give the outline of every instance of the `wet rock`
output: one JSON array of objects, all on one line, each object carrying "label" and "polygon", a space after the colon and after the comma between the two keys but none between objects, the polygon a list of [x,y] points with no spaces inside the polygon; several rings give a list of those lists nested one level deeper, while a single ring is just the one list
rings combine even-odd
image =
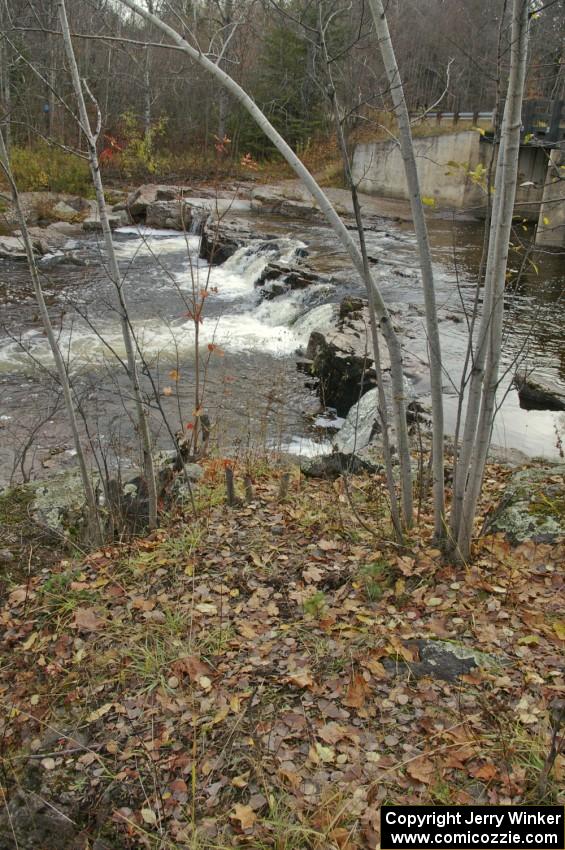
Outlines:
[{"label": "wet rock", "polygon": [[363,472],[375,472],[380,471],[381,467],[375,464],[351,454],[345,454],[338,451],[331,454],[319,455],[307,458],[304,457],[300,458],[300,468],[303,474],[307,477],[314,478],[333,479],[338,477],[345,473],[354,474],[359,474]]},{"label": "wet rock", "polygon": [[68,265],[83,266],[87,265],[86,261],[74,252],[66,252],[58,251],[54,253],[49,253],[40,258],[37,263],[38,267],[45,271],[49,271],[61,265]]},{"label": "wet rock", "polygon": [[513,543],[518,543],[528,540],[541,543],[553,543],[565,536],[565,464],[522,469],[515,473],[510,480],[500,502],[486,518],[483,529],[484,533],[502,532]]},{"label": "wet rock", "polygon": [[282,262],[270,262],[262,273],[256,285],[262,288],[262,296],[269,300],[293,290],[304,289],[320,280],[318,275],[308,269]]},{"label": "wet rock", "polygon": [[500,660],[460,643],[440,640],[419,639],[407,642],[408,648],[414,651],[417,660],[411,661],[405,661],[401,659],[385,659],[382,664],[389,672],[396,672],[400,669],[406,669],[417,678],[426,677],[448,681],[453,681],[462,675],[470,673],[475,668],[485,668],[501,666]]},{"label": "wet rock", "polygon": [[[257,234],[249,222],[244,218],[224,219],[220,221],[211,215],[206,221],[202,230],[199,257],[204,259],[212,265],[218,265],[226,261],[240,248],[257,239]],[[263,239],[267,240],[276,238],[265,235]]]},{"label": "wet rock", "polygon": [[515,372],[514,383],[517,388],[521,408],[528,410],[544,410],[561,411],[565,410],[565,388],[556,382],[552,383],[548,380],[535,378],[523,372]]},{"label": "wet rock", "polygon": [[[335,439],[336,448],[345,453],[359,452],[363,449],[372,444],[380,445],[382,431],[378,409],[378,389],[374,388],[368,391],[350,410],[341,429]],[[419,402],[414,397],[414,390],[405,378],[405,394],[407,399],[411,399],[407,406],[407,420],[410,432],[414,426],[421,428],[424,432],[428,432],[431,426],[430,419],[430,412]],[[389,438],[392,448],[396,443],[394,426],[392,414],[391,384],[389,375],[385,375],[384,380],[389,416]]]},{"label": "wet rock", "polygon": [[[315,331],[311,334],[305,356],[312,361],[311,373],[319,379],[320,396],[325,405],[334,407],[340,416],[345,416],[351,407],[358,402],[360,396],[375,386],[376,378],[371,354],[372,344],[369,323],[368,309],[365,300],[348,298],[341,302],[337,325],[326,331]],[[381,346],[382,369],[386,371],[391,367],[384,342]],[[356,308],[360,305],[362,309],[352,309],[352,302]]]}]

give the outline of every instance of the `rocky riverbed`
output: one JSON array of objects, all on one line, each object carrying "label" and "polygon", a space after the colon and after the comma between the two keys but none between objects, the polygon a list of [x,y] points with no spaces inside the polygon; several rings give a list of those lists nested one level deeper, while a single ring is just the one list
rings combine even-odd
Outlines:
[{"label": "rocky riverbed", "polygon": [[[207,359],[207,406],[214,422],[214,439],[222,451],[238,451],[244,440],[315,456],[332,450],[329,436],[353,410],[336,442],[342,451],[379,436],[374,419],[374,376],[366,310],[361,285],[314,204],[293,184],[276,187],[226,187],[221,193],[197,187],[146,186],[114,196],[110,217],[135,328],[147,363],[155,374],[164,407],[180,429],[192,415],[194,384],[194,324],[186,318],[186,300],[194,285],[210,287],[199,339]],[[52,315],[57,326],[85,407],[109,462],[136,463],[130,428],[122,420],[126,382],[117,362],[122,346],[110,286],[105,275],[99,223],[92,202],[73,197],[30,194],[24,201]],[[17,459],[35,432],[23,464],[33,478],[74,465],[65,425],[48,374],[49,354],[32,299],[15,220],[8,209],[5,224],[10,233],[0,240],[0,295],[4,304],[3,336],[0,342],[0,458],[3,482],[19,474]],[[525,412],[524,393],[510,387],[518,354],[531,382],[549,383],[563,393],[561,282],[556,266],[545,257],[533,293],[528,275],[521,290],[508,295],[504,400],[494,441],[507,449],[558,459],[564,422],[560,407]],[[415,418],[424,415],[428,401],[427,354],[422,299],[414,240],[400,208],[384,210],[375,199],[364,199],[370,259],[404,344],[407,391]],[[477,224],[435,218],[430,221],[446,373],[444,384],[448,429],[453,426],[457,403],[456,391],[466,346],[466,313],[473,295],[473,281],[480,243]],[[333,189],[333,199],[350,228],[354,224],[346,194]],[[168,434],[156,416],[153,427],[165,446]],[[219,355],[206,355],[211,345]]]}]

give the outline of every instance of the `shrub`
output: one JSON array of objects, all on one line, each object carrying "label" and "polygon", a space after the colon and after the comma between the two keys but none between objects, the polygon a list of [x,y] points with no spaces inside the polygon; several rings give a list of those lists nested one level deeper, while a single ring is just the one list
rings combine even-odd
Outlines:
[{"label": "shrub", "polygon": [[31,148],[19,147],[14,147],[12,153],[12,166],[17,185],[20,191],[42,191],[63,192],[85,196],[93,194],[91,183],[88,162],[59,148],[53,147],[41,142]]}]

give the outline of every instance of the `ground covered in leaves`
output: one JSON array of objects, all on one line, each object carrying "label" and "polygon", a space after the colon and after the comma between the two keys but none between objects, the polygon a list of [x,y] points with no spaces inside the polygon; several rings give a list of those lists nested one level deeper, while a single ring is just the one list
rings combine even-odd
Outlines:
[{"label": "ground covered in leaves", "polygon": [[[513,548],[500,533],[483,539],[474,564],[456,568],[427,542],[425,515],[404,549],[389,543],[382,483],[374,477],[307,482],[294,473],[286,500],[278,501],[279,475],[266,469],[255,474],[253,501],[232,509],[224,505],[222,464],[210,463],[199,493],[200,516],[171,516],[170,525],[144,539],[48,566],[12,588],[0,614],[2,663],[0,680],[3,812],[0,816],[0,848],[167,848],[346,849],[379,847],[379,804],[555,803],[565,767],[559,755],[546,782],[543,777],[552,739],[552,706],[563,690],[562,651],[565,628],[558,569],[564,554],[559,544],[525,542]],[[453,647],[456,656],[476,657],[457,671],[422,661],[429,646]],[[487,500],[504,490],[505,472],[499,469],[488,479]]]}]

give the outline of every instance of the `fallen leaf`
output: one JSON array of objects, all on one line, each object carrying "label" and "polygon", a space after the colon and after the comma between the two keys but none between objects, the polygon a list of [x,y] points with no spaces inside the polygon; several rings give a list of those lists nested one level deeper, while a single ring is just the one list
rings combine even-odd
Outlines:
[{"label": "fallen leaf", "polygon": [[252,828],[257,818],[256,814],[249,805],[235,804],[233,811],[230,814],[230,820],[234,821],[238,821],[241,828],[244,831]]},{"label": "fallen leaf", "polygon": [[497,770],[494,764],[490,763],[487,763],[475,769],[469,771],[470,775],[477,779],[481,779],[487,782],[491,781],[497,774]]},{"label": "fallen leaf", "polygon": [[356,708],[361,708],[365,704],[368,688],[368,686],[360,672],[355,675],[350,683],[346,697],[343,701],[345,705]]},{"label": "fallen leaf", "polygon": [[94,608],[90,607],[91,608],[76,608],[74,614],[74,621],[78,629],[85,631],[99,631],[104,625],[104,620],[101,619]]},{"label": "fallen leaf", "polygon": [[114,704],[112,701],[103,705],[94,711],[89,714],[86,718],[87,722],[91,723],[96,721],[105,715],[113,708]]},{"label": "fallen leaf", "polygon": [[414,779],[425,784],[430,784],[435,781],[436,775],[436,770],[433,762],[424,756],[421,756],[408,763],[406,769],[408,774]]},{"label": "fallen leaf", "polygon": [[177,676],[188,675],[192,682],[197,682],[200,677],[212,673],[210,666],[204,662],[197,656],[185,656],[175,661],[171,666],[172,670]]},{"label": "fallen leaf", "polygon": [[152,825],[156,825],[157,821],[157,817],[155,813],[152,809],[148,808],[141,809],[141,814],[143,821],[147,824]]}]

